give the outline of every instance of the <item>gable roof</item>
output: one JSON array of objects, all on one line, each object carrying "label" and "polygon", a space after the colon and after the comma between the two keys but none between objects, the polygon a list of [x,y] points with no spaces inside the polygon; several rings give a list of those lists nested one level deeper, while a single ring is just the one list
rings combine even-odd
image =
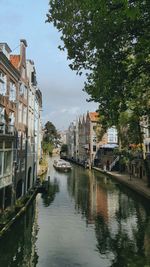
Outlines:
[{"label": "gable roof", "polygon": [[98,112],[89,112],[89,116],[91,121],[94,122],[98,121],[99,116]]},{"label": "gable roof", "polygon": [[20,55],[10,55],[10,61],[15,68],[18,69],[19,67],[20,59]]}]

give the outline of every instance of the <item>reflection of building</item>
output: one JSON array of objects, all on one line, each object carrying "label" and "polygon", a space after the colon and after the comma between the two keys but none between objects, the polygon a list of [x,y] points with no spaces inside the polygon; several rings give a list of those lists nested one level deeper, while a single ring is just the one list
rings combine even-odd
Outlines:
[{"label": "reflection of building", "polygon": [[107,224],[113,218],[115,218],[116,211],[118,210],[118,196],[115,192],[111,192],[111,191],[109,188],[110,185],[107,186],[107,178],[102,178],[104,179],[100,181],[102,182],[98,182],[94,175],[92,175],[89,180],[90,184],[90,194],[89,196],[90,202],[89,204],[91,208],[91,214],[95,215],[95,216],[99,214],[99,215],[103,217],[103,219]]},{"label": "reflection of building", "polygon": [[38,261],[38,257],[36,247],[36,242],[38,229],[37,220],[37,212],[36,205],[35,201],[34,201],[27,210],[25,216],[24,214],[17,226],[13,228],[13,230],[9,232],[9,235],[5,235],[0,241],[0,266],[36,266],[36,265]]},{"label": "reflection of building", "polygon": [[32,187],[36,177],[38,161],[39,157],[38,156],[41,150],[41,116],[42,96],[40,91],[36,86],[36,76],[34,64],[31,60],[26,61],[26,50],[27,44],[26,40],[20,40],[20,54],[16,55],[10,55],[11,51],[6,43],[1,43],[0,46],[0,210],[2,210],[14,203],[15,200],[21,197]]}]

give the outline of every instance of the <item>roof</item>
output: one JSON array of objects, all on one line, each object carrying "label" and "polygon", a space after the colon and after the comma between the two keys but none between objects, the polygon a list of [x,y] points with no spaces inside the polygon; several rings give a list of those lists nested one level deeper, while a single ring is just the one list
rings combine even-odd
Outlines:
[{"label": "roof", "polygon": [[94,122],[98,121],[99,114],[97,113],[99,112],[89,112],[89,116],[91,121]]},{"label": "roof", "polygon": [[5,48],[8,53],[12,52],[10,48],[7,43],[3,42],[5,43],[0,43],[0,49],[3,50],[3,46]]},{"label": "roof", "polygon": [[101,145],[100,148],[111,148],[109,149],[117,148],[119,146],[116,144],[103,144],[105,145]]},{"label": "roof", "polygon": [[10,55],[10,60],[13,66],[17,69],[19,68],[20,59],[20,55]]}]

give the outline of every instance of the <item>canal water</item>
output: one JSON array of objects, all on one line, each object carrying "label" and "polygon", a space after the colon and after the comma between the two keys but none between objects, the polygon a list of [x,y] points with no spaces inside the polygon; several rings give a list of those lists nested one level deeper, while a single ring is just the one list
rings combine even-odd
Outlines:
[{"label": "canal water", "polygon": [[50,180],[49,195],[39,194],[26,213],[11,229],[0,241],[0,267],[82,267],[150,267],[150,211],[148,203],[135,194],[111,179],[95,171],[90,171],[78,166],[73,165],[73,170],[69,173],[61,173],[56,171],[53,167],[53,162],[54,158],[49,160],[49,169],[46,177],[50,174]]}]

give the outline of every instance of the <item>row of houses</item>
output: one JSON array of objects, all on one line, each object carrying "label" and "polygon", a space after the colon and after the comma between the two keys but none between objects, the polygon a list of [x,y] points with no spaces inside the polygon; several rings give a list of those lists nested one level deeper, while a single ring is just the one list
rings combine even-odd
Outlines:
[{"label": "row of houses", "polygon": [[37,173],[39,166],[39,159],[41,155],[42,123],[41,119],[42,103],[42,93],[38,88],[36,76],[36,71],[34,63],[32,60],[27,60],[26,56],[27,42],[23,38],[20,42],[20,53],[17,55],[12,54],[10,48],[7,43],[0,43],[0,212],[3,212],[6,208],[11,207],[15,204],[16,200],[25,195],[33,186],[35,184]]},{"label": "row of houses", "polygon": [[[71,123],[68,129],[67,133],[66,142],[68,146],[68,157],[73,159],[81,164],[96,165],[102,166],[104,169],[109,163],[109,168],[113,161],[114,161],[114,157],[111,152],[112,152],[112,148],[114,148],[118,146],[118,137],[116,128],[114,127],[109,128],[106,133],[104,133],[102,137],[100,137],[101,131],[101,127],[99,121],[99,116],[97,112],[87,112],[87,114],[79,117],[76,121]],[[102,154],[105,150],[99,151],[99,148],[104,148],[110,150],[110,156],[106,158],[105,157],[101,160],[102,161],[98,160],[100,151]]]},{"label": "row of houses", "polygon": [[[87,112],[87,114],[79,117],[77,120],[71,123],[66,134],[66,142],[68,149],[67,157],[71,159],[84,165],[92,166],[96,166],[109,171],[119,168],[119,162],[121,162],[121,156],[117,156],[117,153],[114,153],[114,151],[118,146],[118,136],[116,128],[112,127],[107,130],[107,132],[103,132],[99,120],[99,116],[97,112]],[[141,158],[141,153],[135,153],[135,157],[130,164],[132,166],[127,165],[123,167],[127,168],[122,171],[129,171],[129,168],[131,168],[130,172],[134,176],[138,178],[146,180],[146,174],[142,159]],[[149,126],[147,119],[143,121],[142,120],[141,125],[144,136],[144,141],[143,145],[144,157],[146,157],[150,165],[150,131]]]}]

